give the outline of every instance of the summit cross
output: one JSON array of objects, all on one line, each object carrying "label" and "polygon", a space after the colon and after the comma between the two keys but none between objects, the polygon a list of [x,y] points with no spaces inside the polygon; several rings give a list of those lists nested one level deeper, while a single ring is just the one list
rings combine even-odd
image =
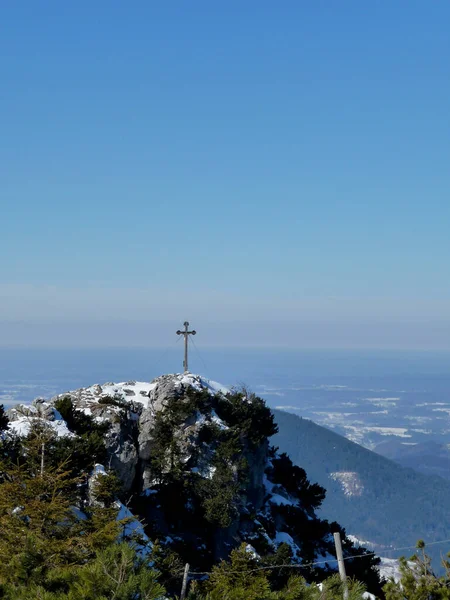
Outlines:
[{"label": "summit cross", "polygon": [[189,331],[189,322],[185,321],[184,324],[184,331],[180,330],[176,331],[177,335],[183,335],[184,337],[184,343],[185,347],[184,354],[184,359],[183,363],[184,371],[185,373],[189,371],[188,366],[188,339],[189,335],[196,335],[196,331],[195,330]]}]

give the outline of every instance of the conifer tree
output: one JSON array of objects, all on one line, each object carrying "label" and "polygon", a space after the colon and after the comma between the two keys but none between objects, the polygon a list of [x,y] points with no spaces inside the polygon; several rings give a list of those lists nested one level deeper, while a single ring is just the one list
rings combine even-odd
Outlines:
[{"label": "conifer tree", "polygon": [[21,460],[15,462],[8,456],[2,457],[0,464],[1,481],[0,486],[0,584],[9,589],[26,583],[46,586],[48,573],[68,565],[83,564],[94,557],[97,551],[116,541],[122,524],[116,521],[117,510],[95,507],[80,510],[80,486],[83,482],[82,478],[73,476],[66,462],[53,466],[49,456],[47,462],[46,447],[51,448],[52,432],[38,423],[23,443]]},{"label": "conifer tree", "polygon": [[417,553],[408,560],[404,557],[400,559],[400,567],[401,579],[398,581],[390,580],[383,588],[386,596],[386,600],[450,600],[450,562],[444,558],[442,562],[445,574],[439,577],[435,574],[431,566],[431,560],[425,551],[425,543],[420,539],[417,544]]},{"label": "conifer tree", "polygon": [[246,547],[243,543],[240,548],[231,552],[229,562],[222,561],[219,565],[214,567],[206,587],[208,594],[208,600],[221,600],[224,598],[231,600],[269,600],[274,597],[271,592],[269,583],[266,575],[263,570],[255,570],[257,564],[252,554],[246,551]]}]

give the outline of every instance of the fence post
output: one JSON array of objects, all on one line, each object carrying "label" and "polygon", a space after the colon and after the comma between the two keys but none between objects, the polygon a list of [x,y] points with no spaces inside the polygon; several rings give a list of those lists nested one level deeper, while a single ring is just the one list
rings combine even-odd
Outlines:
[{"label": "fence post", "polygon": [[190,566],[189,563],[186,563],[183,578],[183,579],[181,591],[180,600],[185,600],[186,596],[188,579],[189,571]]},{"label": "fence post", "polygon": [[340,577],[343,585],[343,600],[348,600],[348,595],[349,595],[344,561],[341,542],[340,533],[336,532],[334,535],[334,539],[339,570]]}]

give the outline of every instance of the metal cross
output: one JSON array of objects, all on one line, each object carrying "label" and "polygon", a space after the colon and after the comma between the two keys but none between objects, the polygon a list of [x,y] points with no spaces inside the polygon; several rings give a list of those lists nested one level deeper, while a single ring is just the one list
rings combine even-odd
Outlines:
[{"label": "metal cross", "polygon": [[183,335],[184,337],[184,342],[185,346],[183,366],[184,368],[184,372],[188,372],[188,336],[191,335],[196,335],[196,331],[195,330],[189,331],[189,322],[185,321],[184,323],[184,327],[185,327],[184,331],[179,330],[177,331],[177,335]]}]

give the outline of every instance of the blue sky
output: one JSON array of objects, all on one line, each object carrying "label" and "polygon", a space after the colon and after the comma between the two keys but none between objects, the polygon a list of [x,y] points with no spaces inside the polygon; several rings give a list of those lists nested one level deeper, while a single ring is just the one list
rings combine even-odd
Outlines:
[{"label": "blue sky", "polygon": [[189,318],[208,331],[207,343],[267,344],[274,342],[286,346],[450,348],[449,204],[450,174],[450,3],[442,1],[324,1],[132,2],[107,1],[67,3],[43,0],[38,3],[5,1],[0,8],[0,188],[3,223],[0,245],[0,333],[3,343],[57,343],[82,331],[85,344],[114,343],[103,331],[116,328],[123,343],[162,343],[167,329]]}]

